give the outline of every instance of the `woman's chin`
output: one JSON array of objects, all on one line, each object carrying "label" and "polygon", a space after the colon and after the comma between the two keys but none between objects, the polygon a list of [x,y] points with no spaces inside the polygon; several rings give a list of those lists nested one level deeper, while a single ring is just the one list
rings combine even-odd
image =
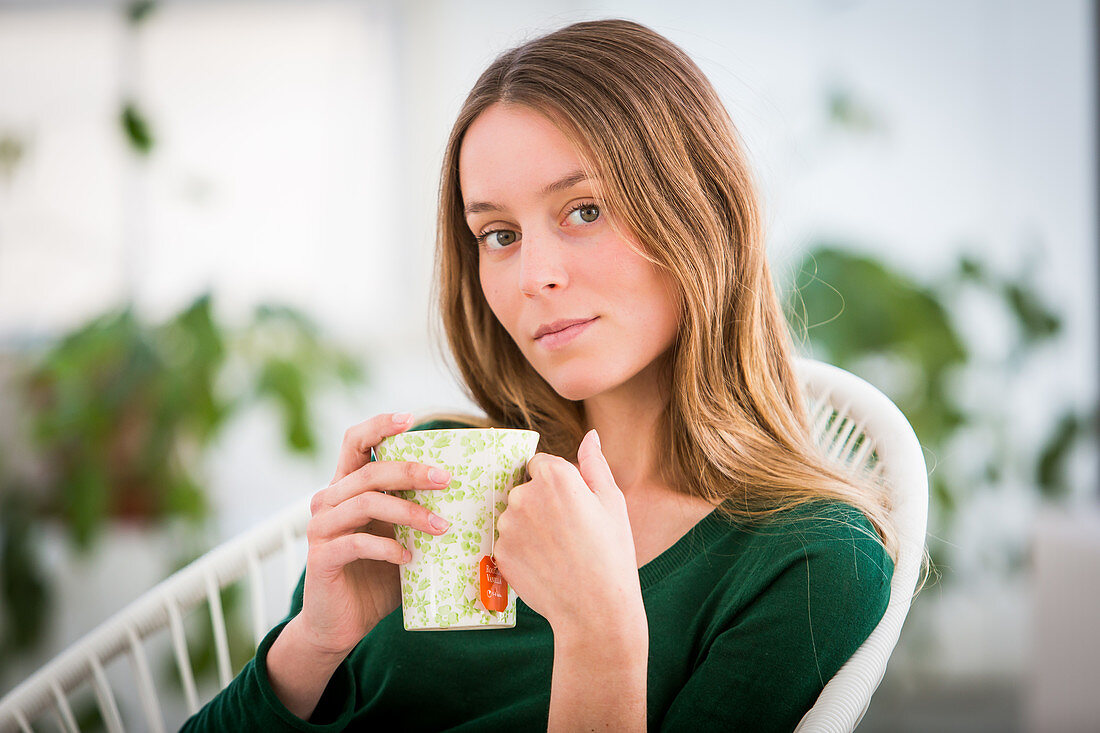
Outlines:
[{"label": "woman's chin", "polygon": [[566,400],[575,402],[583,400],[604,390],[606,386],[602,383],[596,383],[590,375],[578,374],[580,375],[563,374],[560,369],[547,372],[536,370],[545,382],[550,385],[551,389]]},{"label": "woman's chin", "polygon": [[597,383],[590,379],[567,380],[558,378],[547,381],[558,395],[563,398],[572,401],[582,401],[600,393],[606,389],[606,385],[602,383]]}]

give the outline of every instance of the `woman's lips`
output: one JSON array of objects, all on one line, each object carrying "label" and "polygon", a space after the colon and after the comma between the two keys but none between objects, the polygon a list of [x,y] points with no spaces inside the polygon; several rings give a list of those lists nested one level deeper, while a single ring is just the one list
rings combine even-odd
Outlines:
[{"label": "woman's lips", "polygon": [[537,344],[551,350],[555,350],[563,347],[572,341],[591,326],[596,319],[595,318],[586,322],[574,325],[560,331],[543,335],[535,340]]}]

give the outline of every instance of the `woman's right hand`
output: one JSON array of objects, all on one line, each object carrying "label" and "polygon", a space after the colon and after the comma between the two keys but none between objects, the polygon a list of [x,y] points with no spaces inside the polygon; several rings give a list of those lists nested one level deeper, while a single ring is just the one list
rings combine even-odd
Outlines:
[{"label": "woman's right hand", "polygon": [[306,564],[303,607],[295,621],[318,651],[342,658],[380,621],[399,606],[401,598],[398,565],[412,557],[395,538],[393,524],[402,524],[435,535],[442,535],[448,526],[445,521],[433,526],[434,515],[426,508],[383,491],[445,489],[452,477],[444,470],[441,481],[432,480],[433,467],[415,462],[370,461],[371,450],[385,437],[403,432],[413,423],[411,415],[397,423],[397,416],[385,413],[352,427],[345,434],[333,482],[313,496],[307,534],[309,547]]}]

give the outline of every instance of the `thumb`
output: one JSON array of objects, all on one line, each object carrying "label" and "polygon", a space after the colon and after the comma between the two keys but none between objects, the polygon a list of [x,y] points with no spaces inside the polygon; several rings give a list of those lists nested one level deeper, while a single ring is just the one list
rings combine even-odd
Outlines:
[{"label": "thumb", "polygon": [[578,449],[579,469],[581,476],[592,491],[598,496],[609,490],[618,490],[610,468],[604,456],[597,431],[593,428],[585,436]]}]

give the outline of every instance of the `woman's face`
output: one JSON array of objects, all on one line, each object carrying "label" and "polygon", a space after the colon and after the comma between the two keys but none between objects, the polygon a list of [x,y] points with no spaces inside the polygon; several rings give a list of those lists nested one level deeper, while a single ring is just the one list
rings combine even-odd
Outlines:
[{"label": "woman's face", "polygon": [[[478,237],[480,282],[488,305],[535,370],[565,399],[582,400],[626,386],[625,396],[654,397],[656,361],[672,344],[679,324],[678,302],[670,279],[634,251],[611,227],[612,212],[594,198],[592,181],[585,180],[581,159],[567,139],[548,118],[527,108],[494,104],[473,121],[464,138],[459,157],[460,184],[468,228]],[[537,337],[541,326],[575,318],[591,322],[556,335]]]}]

